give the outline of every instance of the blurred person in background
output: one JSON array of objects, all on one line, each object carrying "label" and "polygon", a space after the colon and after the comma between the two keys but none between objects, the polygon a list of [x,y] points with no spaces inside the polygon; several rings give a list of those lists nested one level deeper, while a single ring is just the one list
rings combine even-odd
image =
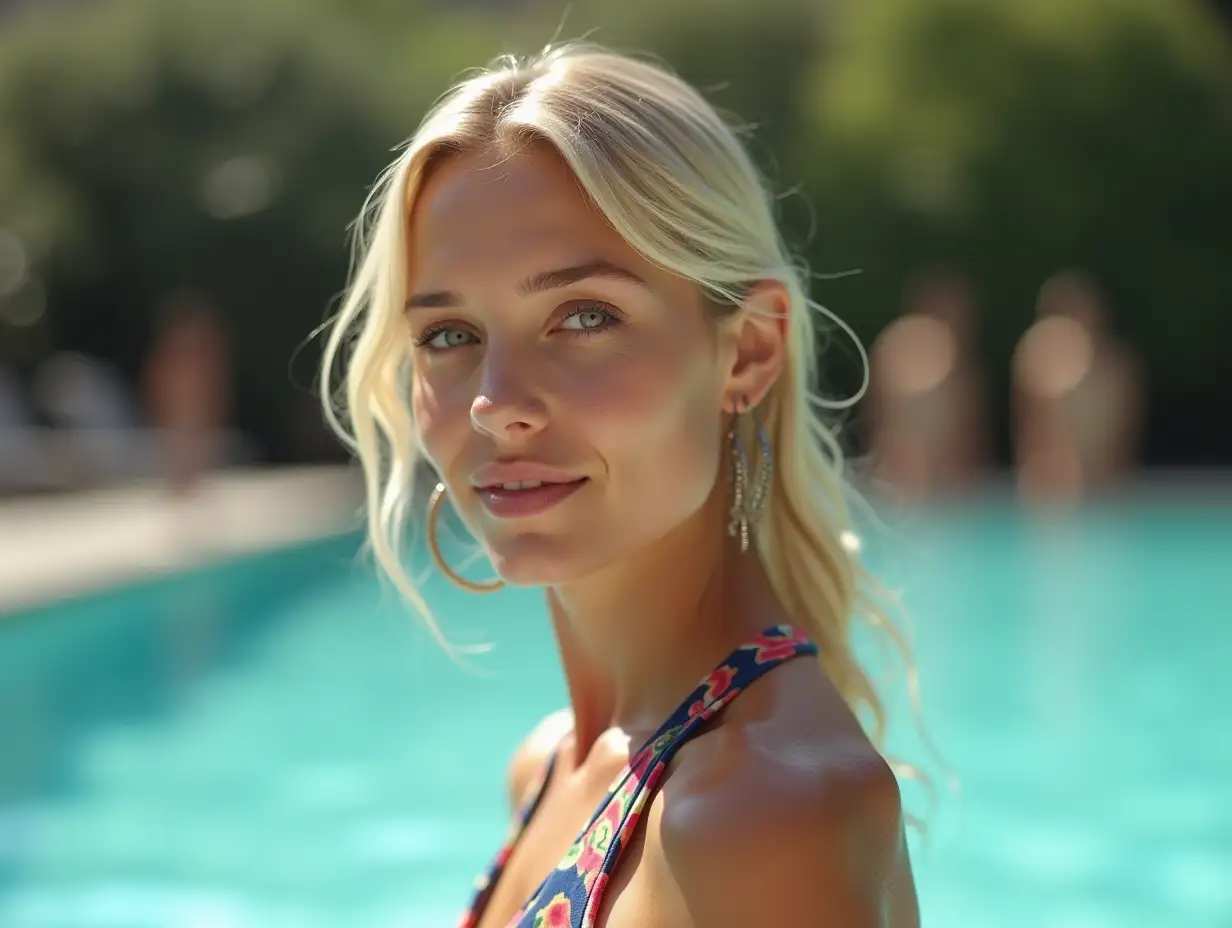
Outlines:
[{"label": "blurred person in background", "polygon": [[1115,486],[1137,463],[1142,434],[1143,408],[1143,375],[1136,355],[1108,329],[1106,305],[1095,281],[1083,272],[1068,271],[1052,277],[1040,290],[1036,321],[1020,339],[1012,361],[1012,421],[1015,465],[1020,492],[1029,501],[1070,503],[1087,494]]},{"label": "blurred person in background", "polygon": [[34,417],[28,405],[20,379],[15,371],[4,362],[0,362],[0,495],[54,485],[54,463],[49,461],[39,440]]},{"label": "blurred person in background", "polygon": [[56,440],[49,445],[57,467],[65,476],[67,485],[77,487],[127,480],[140,476],[149,469],[144,446],[141,416],[121,373],[107,361],[74,351],[62,351],[54,354],[40,366],[34,379],[33,390],[40,412],[54,427]]},{"label": "blurred person in background", "polygon": [[907,312],[884,329],[872,345],[868,408],[871,454],[875,477],[911,502],[967,492],[983,477],[988,465],[988,427],[984,372],[974,349],[974,318],[972,293],[967,279],[955,269],[937,268],[921,273],[908,289]]},{"label": "blurred person in background", "polygon": [[[462,924],[471,928],[553,926],[887,926],[914,928],[919,922],[897,779],[879,751],[884,707],[850,640],[857,621],[889,634],[865,568],[841,540],[850,529],[841,456],[833,436],[815,416],[814,305],[776,226],[774,205],[747,151],[699,92],[655,66],[586,46],[564,46],[521,64],[512,58],[458,86],[432,111],[378,186],[358,224],[365,247],[328,344],[320,381],[329,418],[357,452],[368,479],[371,547],[380,565],[427,618],[426,607],[398,553],[418,456],[428,458],[442,480],[430,497],[425,533],[438,570],[465,589],[490,591],[506,584],[544,588],[571,704],[529,733],[509,765],[514,832],[475,892]],[[458,574],[436,531],[447,500],[480,542],[500,580],[480,584]],[[344,409],[329,386],[345,352]]]},{"label": "blurred person in background", "polygon": [[172,295],[161,309],[155,338],[144,372],[144,395],[149,418],[159,438],[166,482],[175,495],[189,494],[208,471],[222,463],[225,431],[230,421],[231,404],[230,373],[227,338],[216,312],[205,296],[188,290]]}]

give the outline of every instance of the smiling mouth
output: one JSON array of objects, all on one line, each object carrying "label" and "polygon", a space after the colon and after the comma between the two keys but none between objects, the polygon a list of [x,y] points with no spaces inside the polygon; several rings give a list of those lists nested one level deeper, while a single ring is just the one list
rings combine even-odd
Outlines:
[{"label": "smiling mouth", "polygon": [[562,502],[590,481],[585,477],[566,482],[554,482],[531,480],[504,482],[476,488],[476,493],[490,514],[498,519],[522,518],[540,514]]},{"label": "smiling mouth", "polygon": [[545,486],[557,485],[565,482],[556,482],[532,480],[525,480],[523,481],[516,481],[494,484],[479,488],[482,490],[498,490],[513,491],[535,489]]}]

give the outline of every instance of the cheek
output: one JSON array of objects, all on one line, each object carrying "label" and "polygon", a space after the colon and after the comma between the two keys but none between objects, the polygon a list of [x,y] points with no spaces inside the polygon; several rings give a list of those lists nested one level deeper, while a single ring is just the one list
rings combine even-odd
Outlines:
[{"label": "cheek", "polygon": [[416,436],[420,448],[433,466],[441,473],[448,473],[449,463],[457,457],[469,429],[469,403],[456,391],[450,391],[434,379],[417,373],[412,376],[410,403]]},{"label": "cheek", "polygon": [[576,391],[571,405],[579,422],[586,423],[592,444],[605,461],[613,488],[620,498],[637,500],[634,510],[658,514],[655,518],[682,519],[700,507],[710,493],[717,475],[721,440],[718,401],[720,386],[715,372],[703,361],[677,358],[651,359],[615,366]]}]

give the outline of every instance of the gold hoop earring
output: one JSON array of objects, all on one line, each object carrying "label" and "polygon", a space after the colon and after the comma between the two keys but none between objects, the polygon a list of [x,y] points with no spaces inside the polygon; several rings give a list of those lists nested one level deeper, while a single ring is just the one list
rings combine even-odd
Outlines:
[{"label": "gold hoop earring", "polygon": [[496,580],[485,583],[477,583],[461,576],[449,566],[441,552],[437,536],[441,505],[447,493],[444,483],[438,483],[430,497],[427,513],[427,539],[430,554],[437,569],[450,581],[462,589],[476,593],[492,593],[505,587],[504,581]]}]

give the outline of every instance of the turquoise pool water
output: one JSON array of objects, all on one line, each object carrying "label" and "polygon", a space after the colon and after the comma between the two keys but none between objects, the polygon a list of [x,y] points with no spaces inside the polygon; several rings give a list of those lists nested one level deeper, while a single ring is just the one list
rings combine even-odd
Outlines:
[{"label": "turquoise pool water", "polygon": [[[469,673],[450,662],[353,558],[357,539],[343,538],[11,616],[0,622],[0,926],[97,926],[413,926],[450,925],[505,829],[503,764],[521,732],[564,699],[548,630],[535,595],[511,593],[476,600],[434,584],[429,595],[454,640],[495,642]],[[869,554],[906,593],[914,611],[927,722],[962,784],[960,797],[943,795],[928,841],[916,841],[915,858],[926,924],[948,928],[1232,926],[1232,504],[1225,502],[1144,501],[1095,508],[1068,522],[1027,521],[1002,501],[923,515],[903,528],[903,540]],[[927,762],[905,726],[898,726],[891,749]]]}]

